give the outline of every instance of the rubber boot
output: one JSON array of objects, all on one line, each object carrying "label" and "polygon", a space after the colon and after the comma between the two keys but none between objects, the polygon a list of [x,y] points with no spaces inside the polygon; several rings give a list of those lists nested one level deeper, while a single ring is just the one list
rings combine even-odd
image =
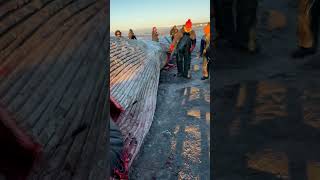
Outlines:
[{"label": "rubber boot", "polygon": [[202,80],[208,79],[208,71],[209,73],[208,68],[208,62],[206,56],[203,57],[202,71],[202,75],[203,75],[201,79]]}]

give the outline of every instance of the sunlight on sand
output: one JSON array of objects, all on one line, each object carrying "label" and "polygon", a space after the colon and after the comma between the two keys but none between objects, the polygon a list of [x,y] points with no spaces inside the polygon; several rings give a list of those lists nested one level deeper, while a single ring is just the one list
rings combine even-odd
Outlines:
[{"label": "sunlight on sand", "polygon": [[184,171],[180,171],[179,173],[178,180],[200,180],[200,179],[199,175],[195,177],[190,175],[186,172],[186,174]]},{"label": "sunlight on sand", "polygon": [[201,114],[200,110],[196,109],[192,109],[188,111],[187,114],[189,116],[196,117],[194,118],[200,119]]},{"label": "sunlight on sand", "polygon": [[268,173],[279,176],[283,179],[288,179],[288,158],[286,154],[282,152],[273,152],[272,150],[266,149],[262,152],[260,152],[253,154],[247,154],[248,158],[249,158],[248,163],[248,167],[256,170]]},{"label": "sunlight on sand", "polygon": [[186,126],[185,130],[186,136],[190,136],[190,138],[186,138],[186,139],[183,143],[183,153],[182,153],[185,159],[191,160],[194,163],[200,163],[201,143],[201,135],[199,127],[193,126]]},{"label": "sunlight on sand", "polygon": [[199,175],[195,176],[191,173],[193,170],[191,164],[191,163],[195,163],[197,164],[201,163],[200,157],[201,153],[201,135],[199,127],[195,126],[186,126],[185,130],[186,136],[188,136],[189,137],[185,139],[183,143],[183,150],[182,155],[184,159],[184,163],[182,168],[178,174],[178,179],[185,180],[185,179],[192,180],[196,179],[200,180],[200,176]]},{"label": "sunlight on sand", "polygon": [[200,98],[200,89],[195,87],[191,87],[190,90],[189,101],[195,100]]}]

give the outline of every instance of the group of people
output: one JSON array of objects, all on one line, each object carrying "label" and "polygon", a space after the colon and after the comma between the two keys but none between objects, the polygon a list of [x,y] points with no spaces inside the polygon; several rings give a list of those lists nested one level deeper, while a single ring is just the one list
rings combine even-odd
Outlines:
[{"label": "group of people", "polygon": [[[159,35],[156,27],[153,27],[152,30],[152,41],[156,41],[159,42]],[[132,29],[129,29],[128,35],[128,39],[137,39]],[[122,32],[120,30],[116,30],[115,32],[115,36],[118,37],[122,37]]]},{"label": "group of people", "polygon": [[[137,39],[132,29],[129,29],[128,35],[128,39]],[[122,34],[120,30],[116,30],[115,32],[115,36],[118,37],[122,37]]]},{"label": "group of people", "polygon": [[[218,32],[219,37],[228,41],[236,48],[244,49],[250,52],[256,52],[260,49],[256,42],[256,33],[257,11],[258,0],[236,1],[236,11],[233,10],[233,4],[235,0],[217,0],[213,2],[214,9],[213,13],[215,18],[217,34]],[[298,9],[297,27],[298,47],[297,49],[293,51],[292,56],[294,58],[302,58],[309,55],[316,53],[318,42],[318,36],[320,8],[320,0],[299,0]],[[235,19],[237,21],[233,23]]]},{"label": "group of people", "polygon": [[[191,77],[191,55],[196,45],[196,34],[192,27],[192,23],[190,18],[180,30],[175,26],[170,30],[170,34],[172,42],[170,46],[170,52],[172,56],[176,56],[177,72],[177,77],[184,77],[190,79]],[[203,75],[201,79],[204,80],[209,78],[209,67],[208,54],[207,52],[209,48],[210,44],[210,22],[203,28],[204,34],[201,40],[200,55],[203,59],[202,70]]]},{"label": "group of people", "polygon": [[[171,58],[175,57],[177,66],[177,77],[184,77],[190,79],[191,77],[191,54],[195,48],[196,44],[196,34],[192,27],[192,23],[189,18],[183,27],[179,30],[176,25],[170,30],[170,35],[172,41],[170,45],[169,52],[172,55],[168,57]],[[209,68],[210,60],[209,62],[208,52],[210,45],[210,22],[203,29],[204,34],[201,40],[200,50],[199,55],[203,58],[202,69],[202,80],[209,79]],[[157,28],[153,26],[152,31],[152,41],[159,42],[159,34]],[[131,28],[128,34],[128,39],[137,39]],[[122,37],[121,30],[117,30],[114,35],[117,37]]]}]

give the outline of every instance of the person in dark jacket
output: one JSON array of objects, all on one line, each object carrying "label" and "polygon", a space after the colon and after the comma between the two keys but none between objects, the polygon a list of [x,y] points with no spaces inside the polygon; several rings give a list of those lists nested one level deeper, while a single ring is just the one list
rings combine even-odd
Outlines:
[{"label": "person in dark jacket", "polygon": [[128,34],[128,38],[131,39],[137,39],[135,35],[134,34],[132,29],[130,29]]},{"label": "person in dark jacket", "polygon": [[297,29],[298,45],[298,49],[293,52],[292,55],[293,58],[302,58],[309,55],[315,54],[317,49],[318,43],[319,24],[320,8],[320,0],[299,0],[298,12],[298,16],[297,20],[298,24]]},{"label": "person in dark jacket", "polygon": [[195,47],[196,43],[196,35],[194,31],[192,29],[192,23],[190,19],[188,19],[188,20],[180,31],[175,34],[174,37],[172,44],[170,46],[170,51],[172,52],[175,50],[177,54],[177,64],[178,76],[182,76],[187,78],[190,79],[191,77],[191,73],[190,69],[191,63],[191,53]]},{"label": "person in dark jacket", "polygon": [[256,30],[257,14],[257,10],[258,0],[240,0],[236,1],[236,14],[234,14],[233,7],[236,0],[214,0],[212,5],[213,5],[213,13],[215,17],[216,22],[216,26],[217,32],[220,38],[220,39],[224,39],[232,43],[233,46],[240,49],[243,49],[250,52],[255,52],[258,50],[256,42]]}]

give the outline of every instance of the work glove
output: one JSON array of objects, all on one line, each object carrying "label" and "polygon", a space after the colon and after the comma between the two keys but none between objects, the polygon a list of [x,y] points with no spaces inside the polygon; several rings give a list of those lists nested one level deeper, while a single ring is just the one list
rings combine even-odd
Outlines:
[{"label": "work glove", "polygon": [[174,44],[171,44],[169,49],[171,53],[173,52],[174,48]]}]

